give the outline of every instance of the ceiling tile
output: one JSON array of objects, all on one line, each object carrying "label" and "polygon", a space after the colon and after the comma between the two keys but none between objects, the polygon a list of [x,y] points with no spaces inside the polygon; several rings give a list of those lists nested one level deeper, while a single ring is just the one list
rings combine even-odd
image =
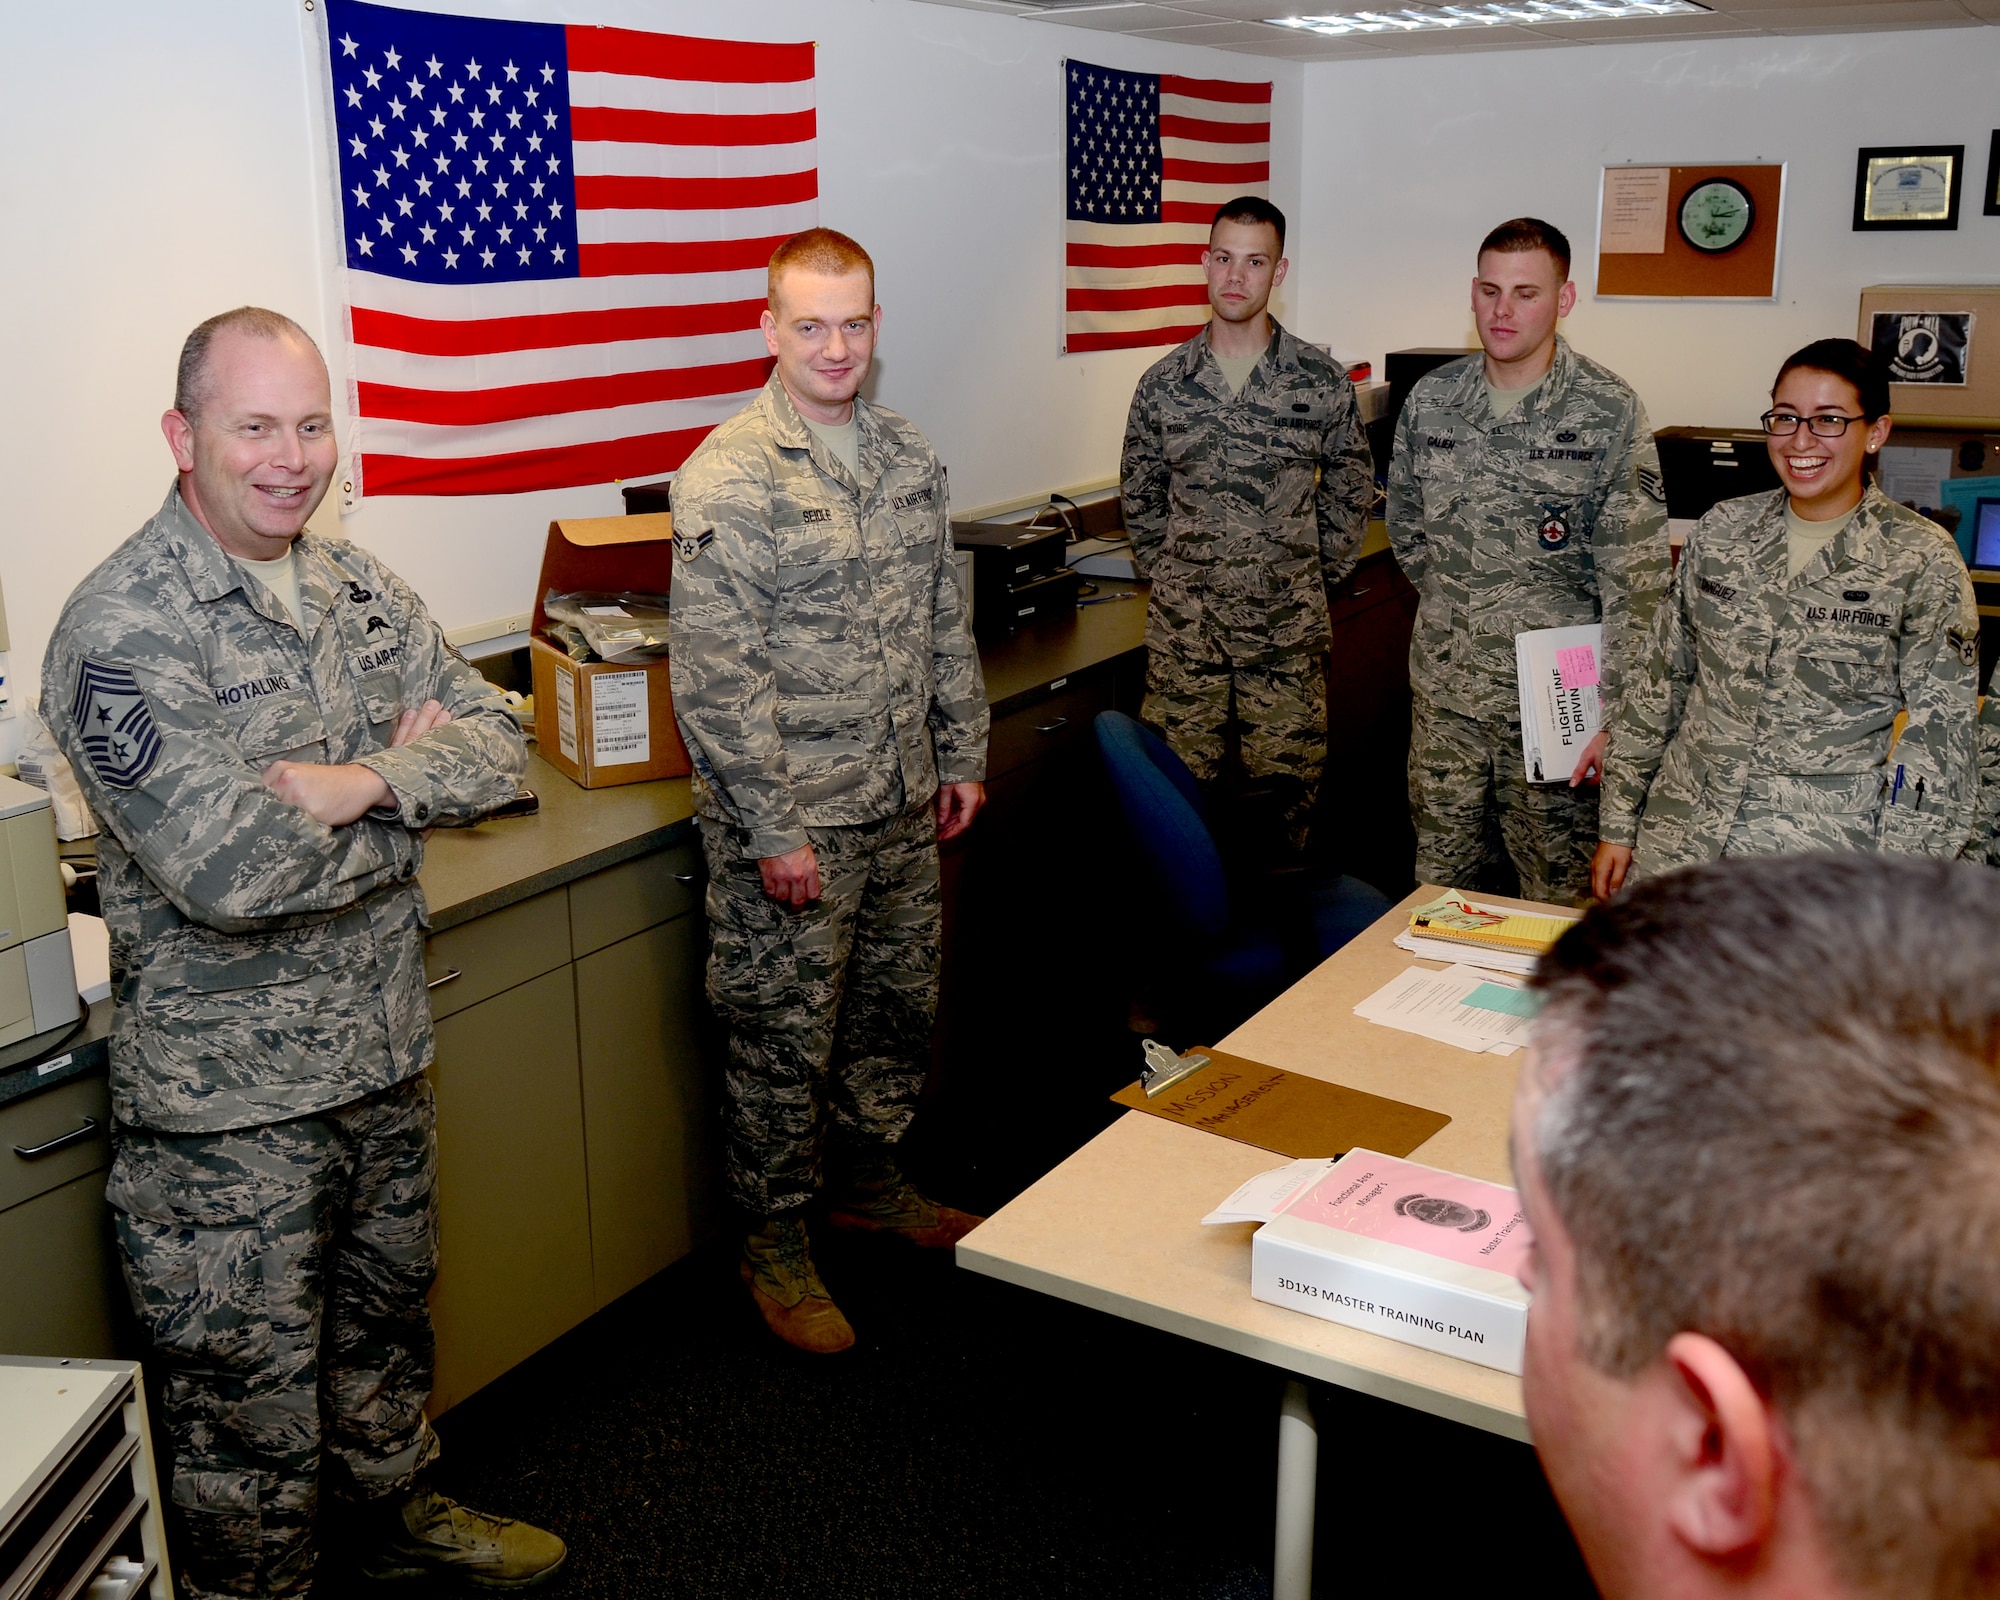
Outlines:
[{"label": "ceiling tile", "polygon": [[1858,3],[1804,4],[1756,14],[1753,19],[1759,26],[1777,33],[1840,31],[1862,28],[1913,28],[1931,26],[1971,25],[1964,11],[1951,0],[1862,0]]},{"label": "ceiling tile", "polygon": [[1537,34],[1566,42],[1615,42],[1623,40],[1655,40],[1743,35],[1764,31],[1751,22],[1719,13],[1634,19],[1627,21],[1598,21],[1540,24],[1534,30]]},{"label": "ceiling tile", "polygon": [[1184,25],[1195,20],[1166,6],[1140,4],[1095,10],[1059,11],[1032,14],[1035,20],[1100,31],[1131,32],[1157,27]]},{"label": "ceiling tile", "polygon": [[1274,30],[1256,23],[1222,21],[1190,22],[1178,26],[1145,28],[1134,30],[1144,36],[1202,45],[1259,46],[1268,43]]}]

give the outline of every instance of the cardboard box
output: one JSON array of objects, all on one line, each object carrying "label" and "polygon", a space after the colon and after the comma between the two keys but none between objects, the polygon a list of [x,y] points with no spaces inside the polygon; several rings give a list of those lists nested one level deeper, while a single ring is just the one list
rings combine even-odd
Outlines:
[{"label": "cardboard box", "polygon": [[546,638],[548,619],[543,602],[546,594],[583,591],[667,593],[671,585],[671,514],[560,520],[551,524],[535,595],[530,644],[537,745],[541,756],[584,788],[595,788],[688,775],[692,764],[674,718],[668,661],[661,659],[640,664],[578,663]]},{"label": "cardboard box", "polygon": [[1522,1367],[1529,1296],[1513,1273],[1528,1248],[1529,1233],[1515,1190],[1355,1147],[1252,1237],[1252,1296],[1261,1300],[1518,1375]]}]

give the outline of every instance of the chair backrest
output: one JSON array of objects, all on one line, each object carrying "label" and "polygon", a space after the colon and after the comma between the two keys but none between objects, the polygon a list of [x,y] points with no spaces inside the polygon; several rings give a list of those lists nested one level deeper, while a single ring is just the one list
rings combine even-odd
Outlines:
[{"label": "chair backrest", "polygon": [[1188,769],[1159,737],[1124,713],[1107,710],[1094,719],[1096,737],[1128,826],[1156,881],[1165,906],[1183,925],[1183,931],[1212,942],[1221,939],[1229,929],[1228,891],[1222,860],[1207,827],[1199,789]]}]

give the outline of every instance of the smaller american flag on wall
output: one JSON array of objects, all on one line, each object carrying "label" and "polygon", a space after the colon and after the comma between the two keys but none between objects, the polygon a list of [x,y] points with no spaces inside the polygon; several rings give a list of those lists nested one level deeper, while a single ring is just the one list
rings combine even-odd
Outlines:
[{"label": "smaller american flag on wall", "polygon": [[1214,80],[1124,71],[1071,60],[1064,62],[1067,194],[1064,353],[1180,343],[1208,321],[1206,286],[1200,264],[1215,209],[1240,194],[1269,195],[1271,83]]}]

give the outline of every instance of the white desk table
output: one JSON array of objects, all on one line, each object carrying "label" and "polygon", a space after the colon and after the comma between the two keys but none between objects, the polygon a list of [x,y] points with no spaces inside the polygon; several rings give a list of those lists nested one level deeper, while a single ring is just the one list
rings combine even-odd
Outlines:
[{"label": "white desk table", "polygon": [[[1199,1220],[1244,1180],[1284,1160],[1263,1150],[1138,1112],[1129,1112],[980,1226],[957,1246],[957,1261],[966,1268],[1265,1362],[1292,1374],[1280,1422],[1276,1600],[1305,1600],[1310,1585],[1316,1442],[1302,1379],[1339,1385],[1525,1442],[1528,1436],[1517,1377],[1250,1298],[1250,1224],[1204,1227]],[[1239,1056],[1445,1112],[1453,1119],[1410,1158],[1494,1182],[1509,1183],[1508,1120],[1519,1056],[1482,1055],[1364,1021],[1351,1008],[1418,960],[1391,943],[1414,908],[1442,892],[1425,886],[1217,1045]]]}]

